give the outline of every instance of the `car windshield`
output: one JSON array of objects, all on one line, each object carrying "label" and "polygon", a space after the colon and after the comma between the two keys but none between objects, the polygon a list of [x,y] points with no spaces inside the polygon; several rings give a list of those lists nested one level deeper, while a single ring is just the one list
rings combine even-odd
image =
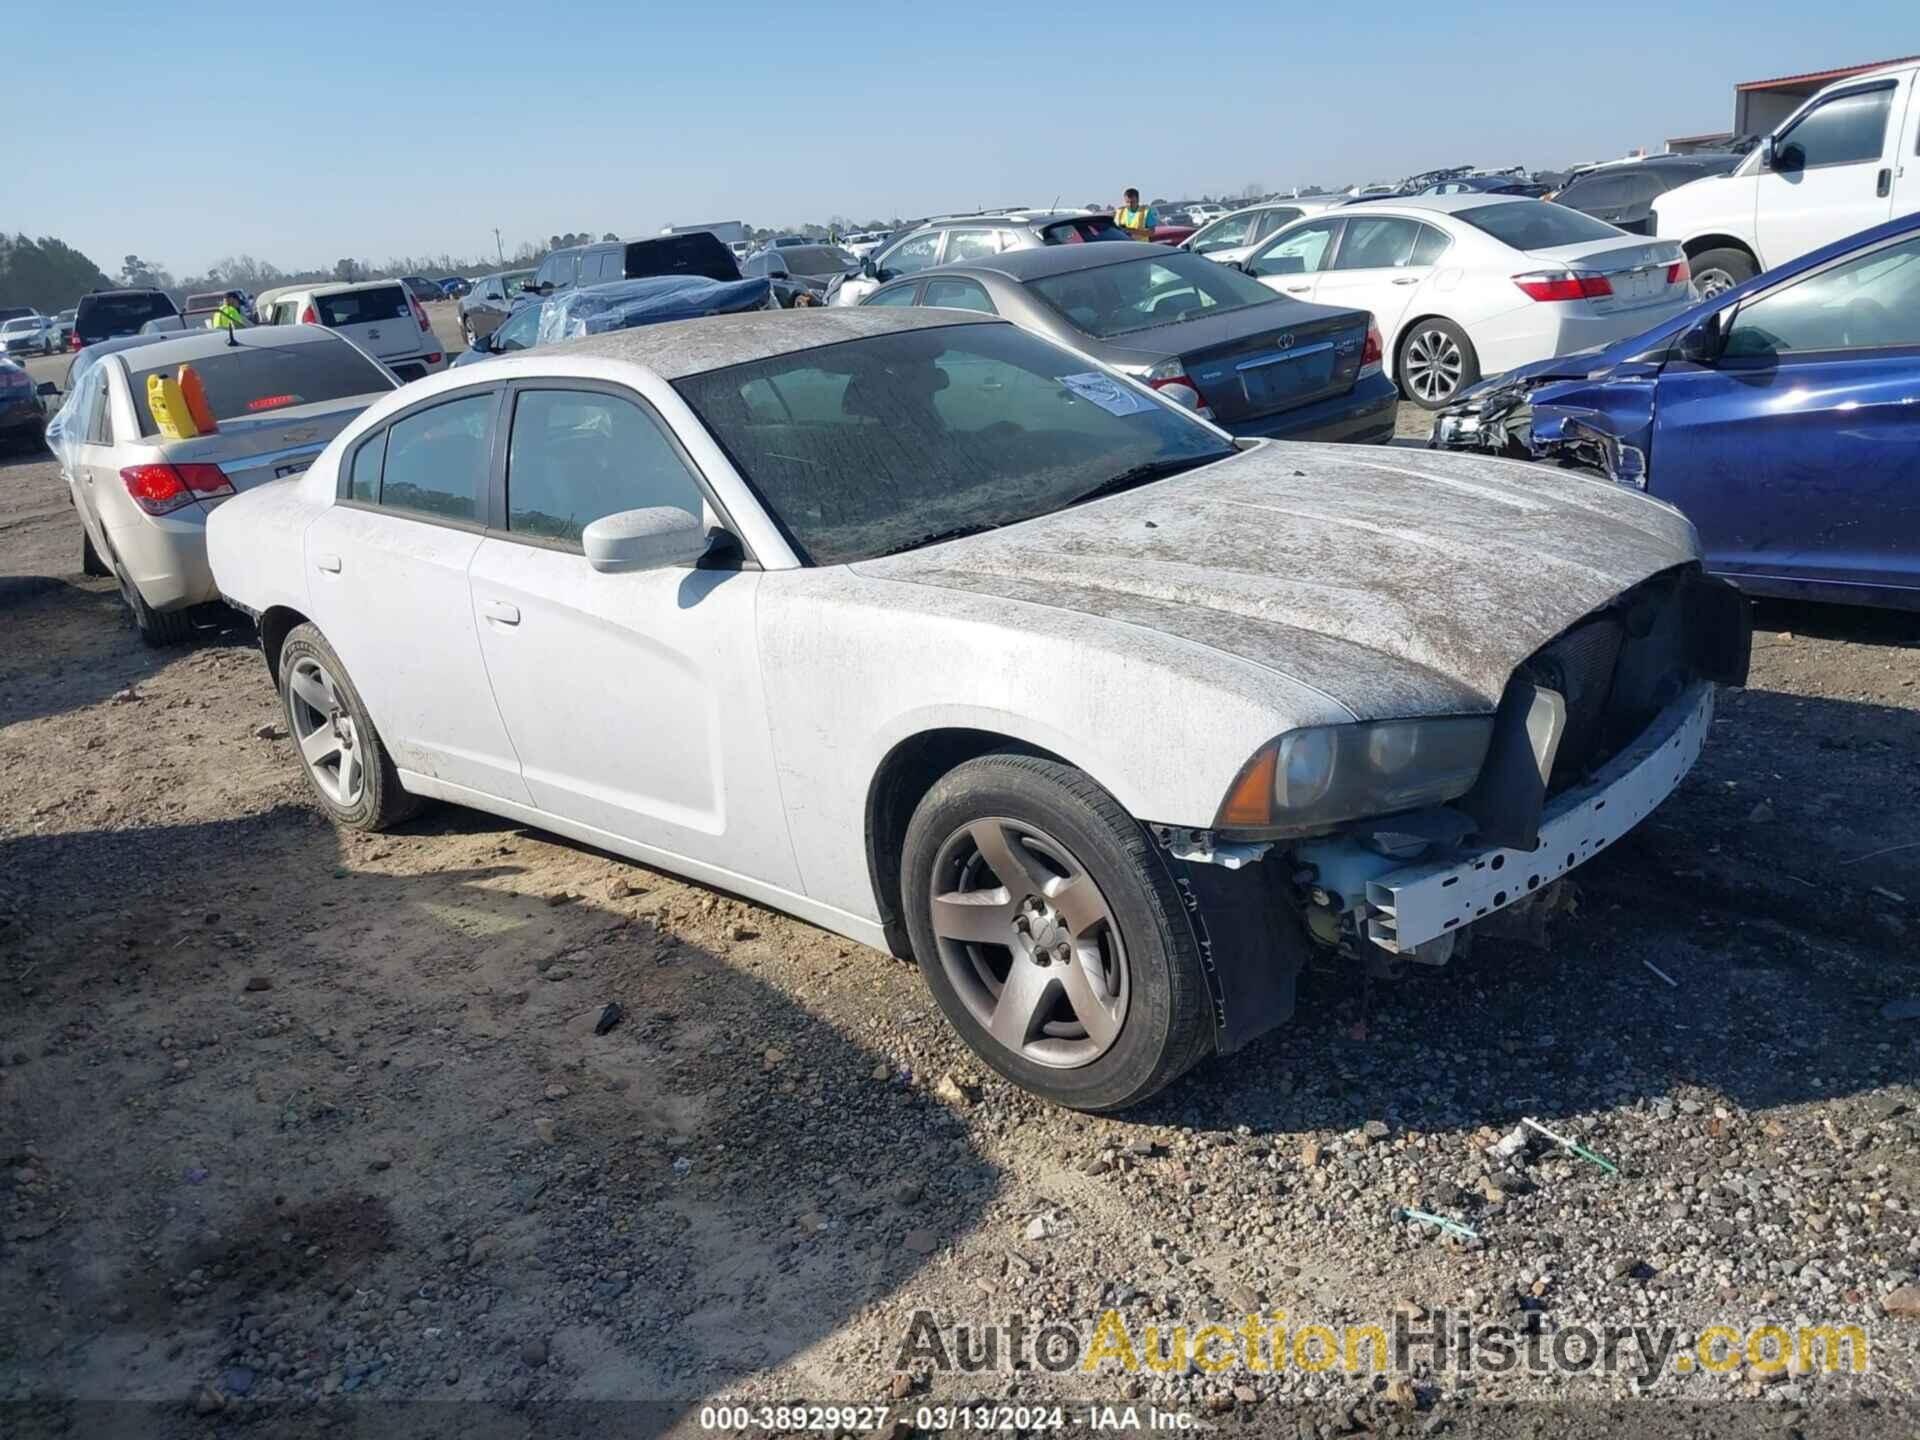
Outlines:
[{"label": "car windshield", "polygon": [[40,322],[36,319],[30,317],[6,321],[4,326],[0,326],[0,332],[18,332],[31,330],[37,328]]},{"label": "car windshield", "polygon": [[783,249],[782,256],[791,271],[806,275],[829,275],[846,273],[859,267],[859,261],[848,252],[836,246],[800,246]]},{"label": "car windshield", "polygon": [[982,323],[885,333],[683,378],[674,386],[720,443],[806,562],[820,565],[852,562],[1057,511],[1096,491],[1159,477],[1232,455],[1233,446],[1202,423],[1093,367],[1089,361],[1008,324]]},{"label": "car windshield", "polygon": [[1454,212],[1454,216],[1517,250],[1530,251],[1614,238],[1625,232],[1573,209],[1543,201],[1525,200],[1479,206]]},{"label": "car windshield", "polygon": [[1275,292],[1242,272],[1184,252],[1170,250],[1161,255],[1032,279],[1025,285],[1081,333],[1104,338],[1278,301]]},{"label": "car windshield", "polygon": [[[398,387],[392,377],[347,341],[330,336],[325,341],[269,347],[252,345],[222,350],[189,362],[202,383],[214,419],[223,422],[293,407],[363,395],[375,396]],[[131,388],[143,435],[152,436],[159,431],[145,399],[152,376],[178,379],[179,364],[131,370]]]}]

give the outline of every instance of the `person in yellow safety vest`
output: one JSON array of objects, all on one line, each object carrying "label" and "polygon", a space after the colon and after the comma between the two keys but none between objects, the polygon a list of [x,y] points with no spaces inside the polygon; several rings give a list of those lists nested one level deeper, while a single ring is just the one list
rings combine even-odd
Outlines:
[{"label": "person in yellow safety vest", "polygon": [[1153,208],[1141,206],[1139,190],[1129,187],[1124,193],[1125,204],[1114,213],[1115,223],[1135,241],[1146,242],[1150,240],[1151,232],[1159,223],[1159,218]]},{"label": "person in yellow safety vest", "polygon": [[216,311],[208,323],[208,328],[225,328],[232,329],[247,328],[248,322],[241,308],[241,297],[238,291],[231,291],[226,293],[222,304]]}]

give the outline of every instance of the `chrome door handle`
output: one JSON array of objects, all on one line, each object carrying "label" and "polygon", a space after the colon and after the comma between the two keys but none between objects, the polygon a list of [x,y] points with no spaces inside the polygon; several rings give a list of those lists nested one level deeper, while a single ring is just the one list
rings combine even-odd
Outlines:
[{"label": "chrome door handle", "polygon": [[1399,277],[1392,280],[1392,284],[1400,286],[1418,284],[1418,277]]},{"label": "chrome door handle", "polygon": [[1287,293],[1303,293],[1310,289],[1311,285],[1301,285],[1299,286],[1289,286],[1283,287]]},{"label": "chrome door handle", "polygon": [[342,561],[338,555],[330,554],[322,554],[316,557],[316,564],[318,569],[323,572],[336,574],[342,571]]},{"label": "chrome door handle", "polygon": [[521,616],[517,607],[507,602],[496,600],[490,600],[483,603],[483,613],[487,619],[509,626],[519,624]]}]

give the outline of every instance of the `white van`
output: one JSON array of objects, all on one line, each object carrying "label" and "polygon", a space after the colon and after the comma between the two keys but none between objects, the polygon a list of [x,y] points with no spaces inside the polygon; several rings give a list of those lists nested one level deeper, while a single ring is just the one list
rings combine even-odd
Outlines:
[{"label": "white van", "polygon": [[1914,95],[1920,64],[1909,61],[1849,77],[1824,88],[1770,135],[1730,174],[1700,179],[1662,194],[1654,204],[1654,235],[1683,242],[1695,283],[1703,295],[1719,294],[1751,276],[1894,217],[1920,211],[1920,99]]}]

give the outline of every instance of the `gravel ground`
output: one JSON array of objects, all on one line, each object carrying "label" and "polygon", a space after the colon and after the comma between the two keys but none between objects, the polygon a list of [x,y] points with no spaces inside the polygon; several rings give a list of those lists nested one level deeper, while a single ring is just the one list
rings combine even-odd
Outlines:
[{"label": "gravel ground", "polygon": [[[1133,1400],[1256,1433],[1912,1434],[1920,1260],[1920,981],[1910,955],[1920,904],[1920,635],[1912,618],[1812,607],[1763,609],[1751,688],[1725,694],[1705,758],[1673,799],[1586,868],[1547,949],[1487,940],[1442,972],[1375,988],[1335,969],[1309,973],[1294,1023],[1121,1120],[1080,1117],[1034,1103],[969,1061],[908,966],[765,910],[482,815],[441,808],[388,837],[339,835],[309,805],[251,634],[237,623],[182,651],[143,651],[107,582],[82,578],[64,488],[44,455],[0,456],[0,1431],[196,1437],[259,1421],[255,1434],[699,1434],[703,1400],[871,1402]],[[1420,1361],[1407,1374],[930,1372],[924,1358],[895,1369],[915,1312],[977,1327],[1013,1316],[1092,1327],[1111,1308],[1137,1327],[1285,1312],[1290,1326],[1447,1316],[1515,1326],[1652,1325],[1860,1324],[1871,1340],[1866,1374],[1731,1373],[1466,1374]],[[1490,1153],[1528,1115],[1618,1165],[1613,1176],[1542,1141]],[[1394,1217],[1408,1205],[1469,1227],[1473,1240]]]}]

